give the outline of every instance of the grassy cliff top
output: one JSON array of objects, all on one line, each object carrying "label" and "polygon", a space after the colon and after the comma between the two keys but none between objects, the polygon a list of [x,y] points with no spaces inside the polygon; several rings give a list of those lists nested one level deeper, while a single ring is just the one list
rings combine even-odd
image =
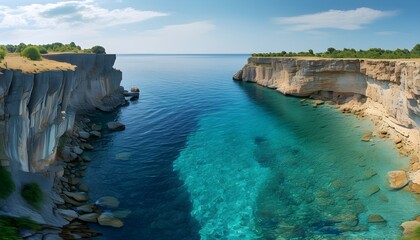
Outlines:
[{"label": "grassy cliff top", "polygon": [[282,58],[287,59],[291,58],[303,60],[360,60],[379,61],[398,61],[411,62],[415,62],[420,63],[420,58],[402,58],[390,59],[382,58],[384,59],[376,58],[331,58],[325,57],[307,56],[252,56],[252,58]]},{"label": "grassy cliff top", "polygon": [[25,57],[23,57],[18,54],[12,53],[8,53],[5,57],[0,63],[0,70],[3,69],[20,70],[25,73],[38,73],[47,71],[58,70],[75,70],[76,66],[72,65],[68,63],[50,60],[43,58],[40,60],[31,60]]}]

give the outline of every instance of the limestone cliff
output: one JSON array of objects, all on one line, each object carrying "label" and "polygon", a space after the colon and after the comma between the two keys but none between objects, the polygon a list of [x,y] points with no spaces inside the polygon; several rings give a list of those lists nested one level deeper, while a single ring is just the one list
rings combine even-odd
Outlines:
[{"label": "limestone cliff", "polygon": [[122,77],[122,72],[113,68],[116,56],[107,54],[102,55],[90,54],[55,54],[43,56],[52,60],[67,62],[78,67],[74,70],[51,70],[38,73],[24,73],[18,70],[3,69],[0,73],[0,158],[2,166],[10,166],[13,171],[19,170],[36,172],[49,165],[54,159],[59,139],[62,134],[73,127],[75,112],[84,109],[98,108],[105,111],[111,110],[121,103],[121,94],[120,84]]},{"label": "limestone cliff", "polygon": [[305,58],[274,58],[250,57],[246,66],[233,76],[235,80],[254,82],[264,86],[276,89],[284,94],[303,97],[315,96],[341,103],[357,100],[367,114],[378,117],[381,127],[386,126],[406,138],[412,149],[418,154],[420,149],[420,60],[377,60],[355,59],[327,59]]}]

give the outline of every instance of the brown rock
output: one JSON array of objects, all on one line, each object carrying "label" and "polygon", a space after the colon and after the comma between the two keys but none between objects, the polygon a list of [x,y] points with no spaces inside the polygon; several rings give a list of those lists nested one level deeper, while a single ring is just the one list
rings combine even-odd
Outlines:
[{"label": "brown rock", "polygon": [[88,201],[89,199],[89,198],[86,192],[72,192],[64,191],[63,193],[69,197],[70,197],[76,200],[77,201],[81,202]]},{"label": "brown rock", "polygon": [[375,185],[371,186],[369,188],[365,189],[364,193],[366,196],[370,196],[380,191],[380,190],[379,186]]},{"label": "brown rock", "polygon": [[370,135],[364,135],[361,139],[362,141],[367,142],[371,141],[371,139]]},{"label": "brown rock", "polygon": [[390,171],[387,173],[387,177],[389,185],[392,189],[399,189],[403,187],[408,184],[408,180],[407,175],[405,171],[397,170],[395,171]]},{"label": "brown rock", "polygon": [[118,228],[122,227],[124,225],[122,221],[120,219],[116,218],[110,213],[102,213],[98,218],[98,223],[103,226],[110,226]]},{"label": "brown rock", "polygon": [[380,215],[376,214],[372,214],[368,216],[368,223],[384,223],[387,221]]},{"label": "brown rock", "polygon": [[403,235],[406,237],[412,237],[416,228],[420,227],[420,222],[416,221],[409,221],[402,223],[401,226],[404,230],[403,231]]},{"label": "brown rock", "polygon": [[410,182],[409,185],[410,190],[415,193],[420,194],[420,185],[412,182]]},{"label": "brown rock", "polygon": [[320,105],[324,104],[324,101],[320,100],[315,100],[314,103],[316,105]]}]

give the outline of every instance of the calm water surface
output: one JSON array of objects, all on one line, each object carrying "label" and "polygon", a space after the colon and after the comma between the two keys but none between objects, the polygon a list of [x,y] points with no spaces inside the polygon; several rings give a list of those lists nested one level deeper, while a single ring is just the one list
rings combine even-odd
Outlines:
[{"label": "calm water surface", "polygon": [[[379,139],[369,143],[360,141],[361,136],[374,129],[370,122],[344,115],[327,105],[316,108],[300,104],[300,99],[286,97],[275,91],[252,84],[240,83],[231,80],[232,75],[246,63],[247,55],[118,55],[115,67],[123,71],[125,89],[137,85],[141,90],[141,98],[115,113],[97,115],[93,121],[105,123],[114,119],[126,123],[126,131],[115,133],[103,132],[103,138],[94,142],[95,150],[89,153],[93,160],[90,164],[84,181],[89,184],[91,199],[109,195],[117,197],[121,202],[121,210],[130,210],[131,214],[124,219],[125,225],[122,229],[94,227],[104,233],[103,239],[338,239],[394,239],[400,236],[400,223],[416,216],[420,208],[415,196],[403,191],[389,191],[385,177],[387,171],[403,168],[409,160],[399,157],[391,142]],[[388,222],[379,224],[367,223],[369,214],[379,214]]]}]

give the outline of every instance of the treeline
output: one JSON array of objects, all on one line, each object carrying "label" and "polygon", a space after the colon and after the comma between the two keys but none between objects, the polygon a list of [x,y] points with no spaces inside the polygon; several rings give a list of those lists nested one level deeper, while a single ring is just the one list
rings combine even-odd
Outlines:
[{"label": "treeline", "polygon": [[105,54],[106,52],[104,47],[100,46],[95,46],[91,48],[87,49],[82,49],[78,44],[77,46],[74,42],[68,43],[70,44],[65,44],[58,42],[55,43],[39,45],[37,45],[21,43],[17,45],[8,44],[6,45],[0,45],[0,49],[2,49],[8,52],[9,53],[20,53],[26,48],[30,46],[33,46],[39,49],[40,54],[46,54],[52,52],[63,52],[86,53],[90,53]]},{"label": "treeline", "polygon": [[335,58],[359,58],[382,59],[389,59],[412,58],[420,58],[420,44],[416,44],[411,51],[407,49],[386,50],[379,48],[371,48],[367,50],[359,50],[344,48],[343,50],[339,50],[331,47],[324,52],[316,53],[311,49],[306,52],[288,52],[284,51],[276,53],[271,52],[269,53],[253,53],[252,56],[255,57],[308,57]]}]

